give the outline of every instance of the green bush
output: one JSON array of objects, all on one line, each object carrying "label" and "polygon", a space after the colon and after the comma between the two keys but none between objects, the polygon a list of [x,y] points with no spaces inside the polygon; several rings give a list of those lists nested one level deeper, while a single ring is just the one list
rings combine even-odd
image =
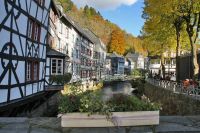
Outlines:
[{"label": "green bush", "polygon": [[109,106],[112,106],[113,107],[113,111],[116,112],[134,111],[150,111],[159,110],[160,106],[158,104],[150,103],[150,101],[143,101],[139,99],[135,96],[133,96],[129,95],[129,96],[121,94],[118,94],[116,95],[108,101]]},{"label": "green bush", "polygon": [[134,69],[131,74],[132,76],[137,77],[144,77],[147,72],[146,70],[142,69]]},{"label": "green bush", "polygon": [[80,106],[79,111],[82,112],[87,112],[90,114],[88,115],[93,114],[100,114],[109,116],[111,114],[112,110],[113,109],[109,107],[106,103],[101,100],[101,93],[97,91],[95,92],[90,91],[90,92],[85,95],[84,94],[80,100],[81,105]]},{"label": "green bush", "polygon": [[79,111],[80,103],[80,97],[77,95],[64,95],[60,97],[59,106],[59,112],[64,113],[68,113],[77,112]]},{"label": "green bush", "polygon": [[71,73],[67,73],[63,75],[51,75],[49,79],[49,81],[51,84],[56,83],[58,85],[63,85],[68,83],[71,79],[72,78],[72,74]]},{"label": "green bush", "polygon": [[132,76],[137,77],[138,76],[142,76],[142,75],[139,69],[134,69],[132,72]]}]

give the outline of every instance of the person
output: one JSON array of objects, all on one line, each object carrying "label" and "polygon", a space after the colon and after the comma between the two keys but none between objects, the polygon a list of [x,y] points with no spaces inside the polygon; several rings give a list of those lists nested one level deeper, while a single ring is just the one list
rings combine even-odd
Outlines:
[{"label": "person", "polygon": [[184,90],[188,90],[188,88],[190,84],[189,79],[185,79],[184,81],[183,79],[183,86]]},{"label": "person", "polygon": [[173,74],[170,79],[172,81],[176,81],[176,78],[174,74]]}]

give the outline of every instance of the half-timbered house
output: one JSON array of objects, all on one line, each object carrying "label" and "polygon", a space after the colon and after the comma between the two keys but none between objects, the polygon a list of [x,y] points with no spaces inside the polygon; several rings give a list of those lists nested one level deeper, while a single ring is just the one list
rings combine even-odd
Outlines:
[{"label": "half-timbered house", "polygon": [[0,0],[0,10],[1,14],[0,21],[0,107],[14,103],[34,96],[39,94],[44,91],[45,87],[45,74],[46,56],[47,34],[50,3],[51,0]]}]

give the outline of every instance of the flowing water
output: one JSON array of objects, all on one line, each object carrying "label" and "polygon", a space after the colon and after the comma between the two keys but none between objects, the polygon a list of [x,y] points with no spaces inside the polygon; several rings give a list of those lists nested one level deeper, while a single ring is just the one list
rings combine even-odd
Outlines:
[{"label": "flowing water", "polygon": [[122,94],[131,95],[133,90],[134,90],[131,85],[131,83],[127,82],[117,82],[117,83],[104,86],[102,90],[103,96],[103,100],[105,100],[105,101],[113,97],[114,94]]}]

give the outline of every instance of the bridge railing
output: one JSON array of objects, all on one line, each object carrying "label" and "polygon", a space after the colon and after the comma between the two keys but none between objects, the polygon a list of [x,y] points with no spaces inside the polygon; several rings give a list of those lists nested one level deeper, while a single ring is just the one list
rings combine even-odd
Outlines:
[{"label": "bridge railing", "polygon": [[129,80],[133,79],[133,77],[125,75],[108,75],[103,78],[104,81],[108,81],[121,80],[122,81]]},{"label": "bridge railing", "polygon": [[169,90],[175,93],[185,94],[191,96],[200,96],[200,90],[198,86],[191,85],[187,87],[184,86],[183,83],[179,83],[172,81],[161,80],[148,78],[149,79],[146,79],[147,82],[155,86],[161,87],[161,88]]}]

